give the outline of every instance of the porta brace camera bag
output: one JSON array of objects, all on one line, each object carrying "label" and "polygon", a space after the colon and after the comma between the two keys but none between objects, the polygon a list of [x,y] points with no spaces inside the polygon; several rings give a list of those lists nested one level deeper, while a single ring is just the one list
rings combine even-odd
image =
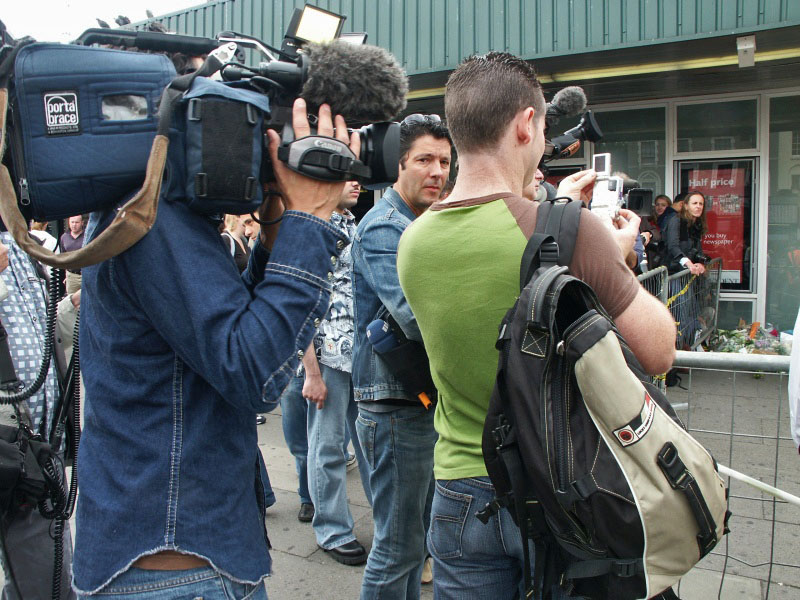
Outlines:
[{"label": "porta brace camera bag", "polygon": [[[546,201],[539,206],[536,231],[526,247],[521,266],[521,295],[502,321],[497,346],[500,352],[497,376],[483,433],[482,449],[489,476],[496,489],[497,498],[476,516],[485,522],[504,506],[511,512],[525,539],[532,539],[536,548],[533,582],[543,581],[544,598],[557,583],[568,593],[592,599],[676,598],[670,587],[707,554],[727,531],[727,490],[709,453],[685,430],[663,393],[647,381],[641,367],[589,286],[567,272],[572,254],[581,210],[580,204]],[[540,597],[531,580],[529,558],[526,553],[525,582],[527,597]]]},{"label": "porta brace camera bag", "polygon": [[8,146],[11,155],[16,189],[22,210],[37,220],[53,220],[109,207],[142,185],[158,123],[156,114],[162,91],[176,75],[172,62],[164,55],[129,52],[96,47],[47,43],[31,43],[20,48],[13,62],[9,88],[10,117]]}]

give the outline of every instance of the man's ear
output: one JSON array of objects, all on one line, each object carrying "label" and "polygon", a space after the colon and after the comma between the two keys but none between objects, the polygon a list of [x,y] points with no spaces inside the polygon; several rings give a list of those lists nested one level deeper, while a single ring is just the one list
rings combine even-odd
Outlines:
[{"label": "man's ear", "polygon": [[526,107],[526,108],[518,112],[514,120],[514,125],[516,136],[516,140],[519,145],[526,145],[530,143],[534,136],[535,130],[535,110],[531,107]]}]

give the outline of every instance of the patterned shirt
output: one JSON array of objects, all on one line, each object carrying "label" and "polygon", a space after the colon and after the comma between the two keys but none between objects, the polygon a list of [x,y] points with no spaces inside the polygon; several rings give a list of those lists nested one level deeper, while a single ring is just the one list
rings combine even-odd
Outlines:
[{"label": "patterned shirt", "polygon": [[[321,323],[317,334],[313,340],[319,362],[329,367],[346,372],[351,372],[354,328],[351,245],[348,244],[341,253],[334,267],[333,289],[329,308],[325,318]],[[346,209],[343,214],[334,211],[331,217],[331,223],[341,230],[351,242],[356,231],[355,216]]]},{"label": "patterned shirt", "polygon": [[[38,276],[37,271],[28,255],[21,250],[8,232],[1,232],[0,240],[8,249],[9,265],[0,275],[8,290],[8,297],[0,303],[0,318],[7,332],[9,345],[17,376],[26,386],[33,382],[39,371],[44,345],[46,322],[46,282]],[[44,384],[27,402],[33,428],[37,432],[46,407],[47,413],[47,427],[51,427],[55,402],[57,398],[57,388],[55,365],[51,362],[49,373]]]}]

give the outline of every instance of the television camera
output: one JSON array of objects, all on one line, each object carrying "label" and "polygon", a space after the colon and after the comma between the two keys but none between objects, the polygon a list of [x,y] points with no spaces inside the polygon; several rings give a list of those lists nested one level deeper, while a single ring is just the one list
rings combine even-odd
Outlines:
[{"label": "television camera", "polygon": [[[264,200],[264,185],[273,178],[265,133],[270,128],[282,135],[278,156],[289,168],[310,177],[327,181],[357,180],[368,188],[382,188],[396,181],[399,158],[399,124],[390,120],[405,108],[408,85],[404,71],[391,54],[380,48],[337,40],[344,18],[308,5],[294,14],[280,50],[251,37],[226,31],[212,39],[145,31],[89,29],[73,44],[38,44],[27,38],[13,47],[3,47],[0,63],[0,105],[0,135],[9,131],[9,155],[0,174],[0,215],[15,239],[28,254],[49,266],[76,269],[108,259],[132,246],[153,226],[159,199],[184,202],[202,214],[242,214],[255,212]],[[56,255],[30,241],[20,207],[29,219],[50,220],[114,207],[124,198],[128,198],[112,225],[80,251]],[[297,97],[305,98],[310,113],[326,102],[351,125],[360,125],[361,150],[356,157],[342,141],[313,134],[295,141],[291,121],[292,104]],[[177,76],[167,53],[206,58],[198,71]],[[115,116],[127,104],[138,108],[129,120],[103,113],[112,98]],[[241,47],[262,58],[256,67],[235,60]]]}]

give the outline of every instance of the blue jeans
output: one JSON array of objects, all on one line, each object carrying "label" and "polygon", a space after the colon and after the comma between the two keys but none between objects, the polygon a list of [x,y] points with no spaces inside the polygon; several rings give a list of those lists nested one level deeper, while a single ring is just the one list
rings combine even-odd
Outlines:
[{"label": "blue jeans", "polygon": [[244,584],[236,582],[208,567],[176,571],[148,570],[131,567],[94,595],[90,596],[80,594],[79,598],[101,598],[105,600],[173,600],[179,598],[202,598],[206,600],[267,600],[266,586],[263,580],[257,584]]},{"label": "blue jeans", "polygon": [[357,433],[369,469],[373,503],[374,538],[362,582],[360,600],[417,600],[420,596],[420,579],[422,566],[426,555],[425,538],[428,526],[433,486],[433,450],[437,437],[433,423],[434,411],[418,407],[402,407],[387,413],[370,412],[361,403],[356,424]]},{"label": "blue jeans", "polygon": [[[523,549],[521,535],[508,510],[504,509],[492,516],[489,522],[485,525],[475,517],[475,513],[483,509],[495,496],[495,491],[488,478],[467,478],[454,480],[436,480],[428,539],[428,548],[434,560],[434,597],[438,600],[469,598],[476,600],[507,600],[523,596]],[[553,600],[568,598],[561,590],[553,589]],[[534,546],[529,543],[532,568],[534,559]]]},{"label": "blue jeans", "polygon": [[305,378],[301,375],[293,377],[280,399],[282,418],[282,427],[286,443],[295,460],[299,484],[298,493],[301,503],[312,503],[308,482],[307,469],[308,444],[307,439],[307,425],[308,403],[302,396],[302,389]]},{"label": "blue jeans", "polygon": [[[327,388],[327,396],[322,410],[318,410],[313,402],[308,404],[308,461],[309,487],[315,507],[315,512],[312,523],[318,545],[327,550],[343,545],[355,539],[353,532],[354,522],[348,504],[346,481],[347,471],[345,445],[347,428],[354,429],[358,411],[354,398],[350,373],[319,364],[322,378]],[[367,499],[371,499],[367,465],[355,435],[353,435],[355,451],[359,470]]]}]

